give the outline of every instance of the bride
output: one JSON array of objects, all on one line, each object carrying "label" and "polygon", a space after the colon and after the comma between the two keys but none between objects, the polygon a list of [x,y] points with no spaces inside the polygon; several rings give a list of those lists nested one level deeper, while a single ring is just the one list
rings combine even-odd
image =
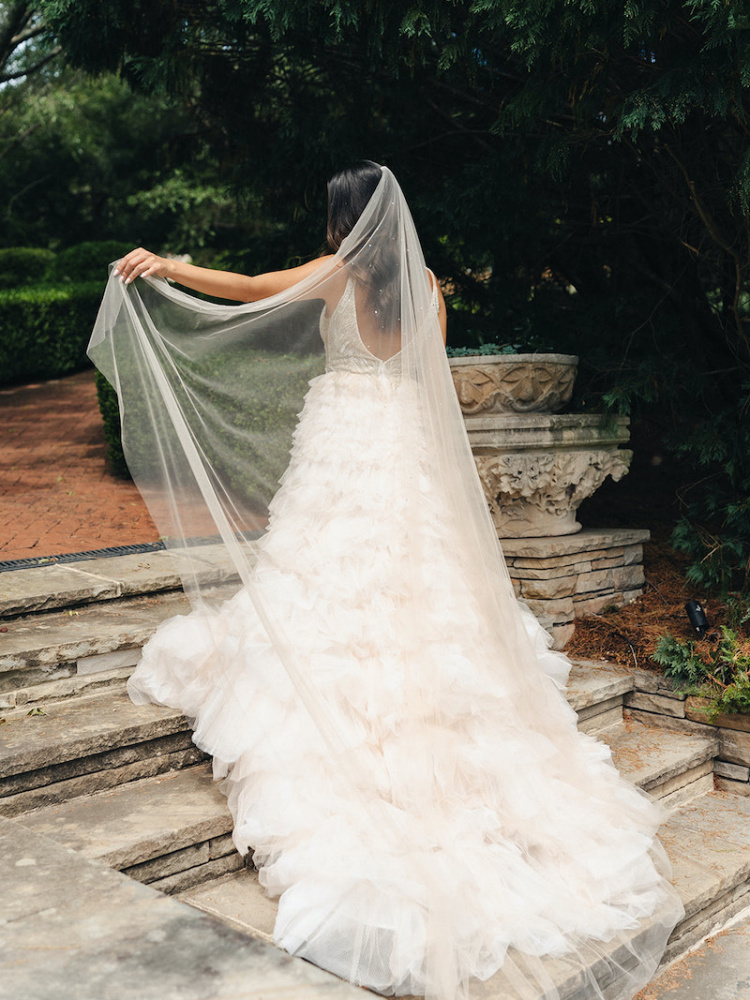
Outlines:
[{"label": "bride", "polygon": [[[199,268],[134,249],[112,271],[90,346],[90,355],[118,391],[127,461],[162,533],[177,556],[195,610],[160,626],[128,686],[132,699],[176,706],[194,721],[195,742],[212,755],[233,815],[237,850],[252,851],[262,884],[280,902],[274,935],[278,945],[362,986],[387,994],[417,994],[441,1000],[471,993],[476,980],[495,976],[495,997],[553,1000],[575,976],[580,998],[628,999],[651,977],[681,911],[656,834],[663,810],[616,773],[607,747],[579,731],[563,693],[569,664],[516,599],[479,484],[444,352],[445,308],[437,281],[426,268],[408,207],[390,170],[367,161],[336,175],[329,183],[328,240],[333,253],[292,269],[251,277]],[[232,598],[194,572],[206,537],[219,537],[243,585]],[[243,305],[217,305],[176,289],[165,279]]]}]

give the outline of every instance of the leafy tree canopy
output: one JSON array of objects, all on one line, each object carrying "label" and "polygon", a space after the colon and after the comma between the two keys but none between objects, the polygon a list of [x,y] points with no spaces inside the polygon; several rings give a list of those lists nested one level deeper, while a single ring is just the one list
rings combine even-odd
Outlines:
[{"label": "leafy tree canopy", "polygon": [[61,50],[36,3],[20,0],[2,1],[0,5],[0,85],[24,81],[45,69],[48,73]]},{"label": "leafy tree canopy", "polygon": [[[73,62],[91,71],[117,70],[137,89],[169,93],[192,114],[221,162],[223,179],[263,195],[265,210],[282,223],[264,266],[321,242],[324,178],[333,169],[364,155],[390,164],[402,182],[413,207],[431,264],[453,289],[453,343],[492,339],[580,352],[585,369],[579,406],[595,400],[649,419],[660,434],[681,448],[685,462],[705,484],[690,497],[681,543],[705,559],[702,572],[726,585],[750,557],[750,520],[742,513],[750,495],[750,189],[750,24],[745,3],[735,0],[426,0],[398,4],[377,0],[354,4],[340,0],[133,0],[125,7],[111,0],[39,0],[39,9]],[[695,543],[694,520],[711,529]],[[248,251],[248,267],[260,262],[258,246]]]}]

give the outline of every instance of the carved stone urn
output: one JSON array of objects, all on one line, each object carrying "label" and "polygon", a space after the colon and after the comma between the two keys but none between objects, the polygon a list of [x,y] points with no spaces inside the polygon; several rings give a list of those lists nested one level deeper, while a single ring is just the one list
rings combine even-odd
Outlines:
[{"label": "carved stone urn", "polygon": [[527,413],[552,413],[561,410],[570,400],[577,372],[578,360],[576,356],[557,354],[519,354],[515,355],[475,355],[450,359],[451,372],[462,411],[465,415]]},{"label": "carved stone urn", "polygon": [[629,439],[628,420],[583,414],[557,414],[571,399],[579,358],[561,354],[520,354],[450,358],[450,366],[475,459],[499,538],[563,536],[581,531],[576,512],[583,500],[592,495],[609,475],[617,481],[627,472],[632,453],[618,447]]},{"label": "carved stone urn", "polygon": [[643,588],[642,545],[650,533],[637,529],[582,529],[577,519],[578,506],[610,476],[617,481],[627,472],[632,453],[619,447],[629,440],[628,419],[586,414],[558,413],[571,399],[578,358],[565,355],[523,355],[475,356],[449,360],[471,447],[516,593],[552,636],[554,648],[562,649],[573,634],[576,618],[609,606],[620,606],[636,598]]}]

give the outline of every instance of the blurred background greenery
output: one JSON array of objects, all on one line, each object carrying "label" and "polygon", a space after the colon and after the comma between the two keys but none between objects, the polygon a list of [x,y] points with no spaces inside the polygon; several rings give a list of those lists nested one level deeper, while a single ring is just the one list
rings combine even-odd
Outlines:
[{"label": "blurred background greenery", "polygon": [[[659,463],[674,494],[674,542],[692,557],[692,579],[722,589],[747,587],[750,541],[750,27],[743,2],[703,0],[407,0],[399,5],[383,0],[147,0],[41,0],[0,3],[0,242],[0,356],[6,379],[29,375],[12,360],[22,353],[17,330],[65,327],[72,339],[61,370],[80,364],[87,307],[95,310],[96,290],[71,289],[85,280],[103,281],[107,253],[90,245],[111,239],[110,260],[122,244],[192,255],[196,262],[254,272],[295,263],[318,254],[324,243],[325,180],[332,171],[364,156],[390,165],[406,191],[430,265],[443,281],[450,311],[450,345],[470,348],[489,342],[579,354],[581,363],[575,408],[630,413],[636,450]],[[17,247],[47,252],[36,258],[19,259]]]}]

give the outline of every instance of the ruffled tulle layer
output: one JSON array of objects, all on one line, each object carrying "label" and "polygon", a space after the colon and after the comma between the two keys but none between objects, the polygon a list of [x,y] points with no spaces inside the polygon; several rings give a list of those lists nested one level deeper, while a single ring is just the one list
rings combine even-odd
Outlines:
[{"label": "ruffled tulle layer", "polygon": [[[618,777],[606,745],[576,731],[576,717],[561,694],[569,663],[550,647],[529,611],[509,602],[507,622],[487,622],[472,595],[471,567],[466,566],[432,486],[428,456],[409,384],[338,372],[313,380],[296,434],[292,460],[274,501],[251,584],[217,610],[203,608],[165,623],[148,644],[129,686],[133,699],[176,706],[195,721],[195,742],[212,754],[233,814],[235,845],[243,853],[252,848],[262,883],[280,901],[274,939],[283,947],[364,986],[386,993],[455,996],[466,979],[503,976],[502,995],[511,998],[557,997],[560,981],[580,979],[581,997],[627,998],[650,977],[680,911],[655,834],[663,812],[642,793]],[[495,635],[520,615],[536,649],[540,669],[526,678],[501,656]],[[293,643],[299,674],[285,670],[262,619],[282,622]],[[323,729],[311,719],[321,700],[331,723]]]}]

